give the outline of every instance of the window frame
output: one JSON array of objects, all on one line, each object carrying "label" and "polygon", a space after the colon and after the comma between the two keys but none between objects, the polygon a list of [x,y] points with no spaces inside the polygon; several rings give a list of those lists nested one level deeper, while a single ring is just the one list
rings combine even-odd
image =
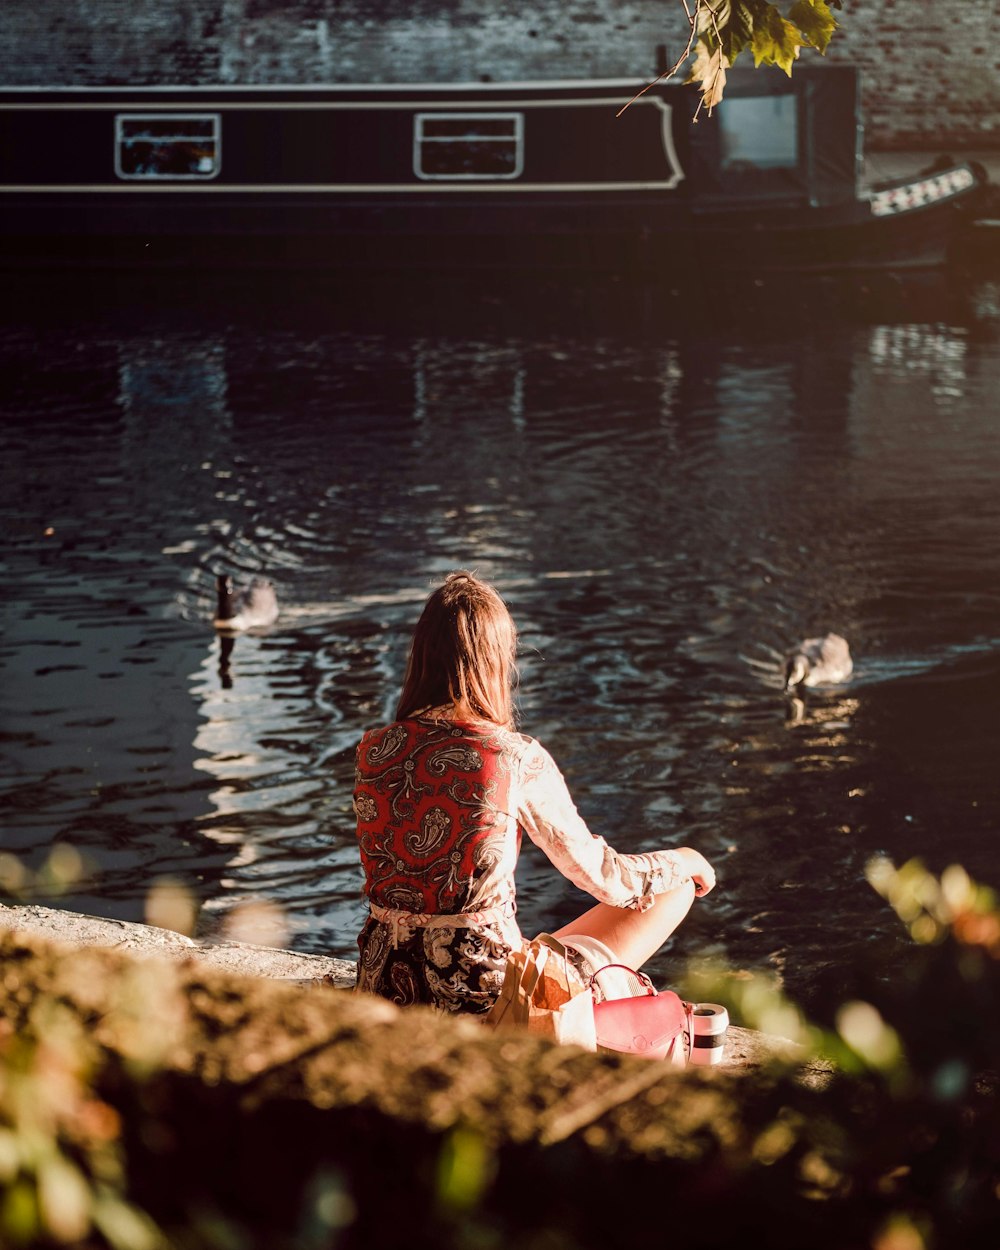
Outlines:
[{"label": "window frame", "polygon": [[[720,106],[719,117],[720,168],[723,176],[735,167],[747,167],[764,174],[777,170],[797,170],[802,167],[803,153],[803,117],[799,97],[793,92],[756,95],[734,95],[725,102],[730,106],[728,113]],[[761,156],[762,148],[758,147],[749,155],[738,152],[726,155],[727,139],[746,142],[751,139],[757,140],[760,124],[752,131],[742,131],[729,125],[728,118],[742,107],[763,109],[769,106],[778,109],[784,115],[779,119],[786,133],[778,136],[782,143],[775,156],[770,159]],[[769,119],[761,119],[768,130],[775,131],[774,123]]]},{"label": "window frame", "polygon": [[[419,112],[414,115],[413,140],[413,170],[415,177],[423,181],[439,181],[449,182],[466,181],[488,182],[517,180],[524,171],[524,112],[512,110],[478,110],[472,111],[438,111]],[[427,173],[422,168],[423,144],[432,143],[456,142],[456,140],[514,143],[514,169],[508,173]],[[423,134],[424,123],[429,120],[437,121],[484,120],[508,120],[514,123],[512,135],[483,135],[472,133],[463,135],[429,136]]]},{"label": "window frame", "polygon": [[[219,177],[222,167],[222,118],[219,112],[200,113],[164,110],[156,112],[115,113],[114,150],[114,170],[117,178],[124,181],[139,181],[156,182],[173,181],[206,182]],[[123,134],[124,124],[130,122],[166,121],[189,121],[210,122],[212,126],[211,140],[214,145],[214,164],[211,173],[128,173],[123,170],[121,159],[124,143],[134,141],[134,137],[128,137]],[[174,137],[175,141],[186,137],[179,135]],[[188,140],[203,136],[187,136]],[[162,140],[164,136],[154,136]]]}]

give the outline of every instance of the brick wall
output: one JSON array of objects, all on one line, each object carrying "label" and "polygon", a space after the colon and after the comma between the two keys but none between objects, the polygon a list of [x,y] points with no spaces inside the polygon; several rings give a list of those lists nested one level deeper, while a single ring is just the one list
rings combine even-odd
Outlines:
[{"label": "brick wall", "polygon": [[862,71],[863,101],[869,147],[967,147],[1000,150],[1000,0],[847,0],[841,18],[843,25],[826,54],[831,61],[856,63]]},{"label": "brick wall", "polygon": [[[657,43],[676,56],[685,43],[686,29],[680,0],[541,0],[515,5],[499,0],[1,0],[0,5],[0,84],[302,83],[645,76],[653,71]],[[863,69],[863,103],[869,147],[1000,148],[1000,0],[848,0],[828,59],[855,62]]]}]

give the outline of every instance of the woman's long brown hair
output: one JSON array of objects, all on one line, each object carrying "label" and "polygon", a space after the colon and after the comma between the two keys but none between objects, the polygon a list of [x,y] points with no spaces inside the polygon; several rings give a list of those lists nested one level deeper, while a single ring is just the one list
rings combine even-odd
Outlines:
[{"label": "woman's long brown hair", "polygon": [[510,728],[514,720],[512,686],[515,675],[516,629],[505,603],[494,588],[466,570],[452,573],[429,597],[415,629],[396,715],[400,721],[423,710],[452,703],[459,718],[483,719]]}]

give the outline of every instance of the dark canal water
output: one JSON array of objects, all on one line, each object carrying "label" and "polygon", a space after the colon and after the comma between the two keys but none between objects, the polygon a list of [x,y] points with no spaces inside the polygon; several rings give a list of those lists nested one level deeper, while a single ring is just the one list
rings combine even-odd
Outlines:
[{"label": "dark canal water", "polygon": [[[719,885],[652,969],[666,979],[686,956],[711,951],[740,968],[772,968],[806,1001],[860,960],[893,960],[903,943],[896,920],[862,875],[872,854],[964,865],[979,879],[1000,886],[1000,404],[1000,283],[985,279],[727,291],[585,290],[570,283],[407,285],[388,279],[344,289],[331,276],[275,275],[265,278],[17,280],[0,315],[3,568],[0,846],[37,869],[57,841],[82,851],[88,871],[60,906],[137,920],[155,878],[177,877],[202,901],[205,932],[249,899],[281,904],[295,949],[352,956],[363,911],[350,808],[353,747],[362,730],[391,712],[411,627],[430,586],[448,569],[470,566],[498,583],[523,635],[521,725],[550,746],[590,824],[623,850],[692,843],[718,865]],[[858,668],[847,689],[812,696],[793,718],[778,688],[776,655],[800,637],[833,628],[850,638]],[[212,622],[214,573],[265,570],[284,606],[278,624],[258,636],[239,636],[224,667]],[[529,846],[518,871],[525,931],[563,922],[588,903]]]}]

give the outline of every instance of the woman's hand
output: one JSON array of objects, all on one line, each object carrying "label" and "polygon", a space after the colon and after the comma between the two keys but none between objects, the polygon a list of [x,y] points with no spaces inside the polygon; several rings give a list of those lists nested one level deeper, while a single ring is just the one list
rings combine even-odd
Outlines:
[{"label": "woman's hand", "polygon": [[678,848],[678,853],[682,858],[683,868],[694,883],[696,897],[702,897],[710,892],[714,888],[716,881],[714,869],[700,852],[691,847]]}]

